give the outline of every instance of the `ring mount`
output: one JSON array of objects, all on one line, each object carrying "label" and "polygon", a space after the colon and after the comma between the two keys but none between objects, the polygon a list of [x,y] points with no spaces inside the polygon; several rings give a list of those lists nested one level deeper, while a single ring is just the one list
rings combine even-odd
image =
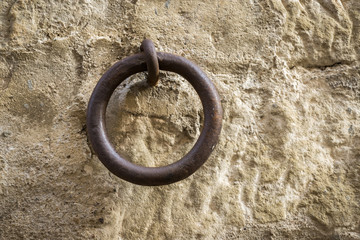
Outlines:
[{"label": "ring mount", "polygon": [[186,178],[192,174],[207,160],[218,141],[221,130],[222,122],[222,108],[220,102],[220,98],[213,84],[201,70],[193,63],[182,57],[167,53],[158,52],[156,53],[158,61],[159,69],[174,72],[179,74],[191,84],[199,96],[203,106],[204,118],[203,128],[199,137],[192,149],[181,159],[169,165],[158,167],[146,167],[134,164],[128,161],[117,153],[110,142],[106,133],[105,120],[106,109],[111,96],[117,86],[133,74],[147,70],[148,57],[145,51],[128,57],[114,64],[101,78],[97,84],[90,98],[87,111],[87,123],[88,137],[91,144],[100,161],[115,175],[127,181],[140,185],[153,186],[169,184],[179,181]]},{"label": "ring mount", "polygon": [[152,41],[148,39],[146,39],[141,43],[140,50],[145,53],[146,57],[146,62],[148,74],[148,79],[147,83],[151,86],[156,86],[157,83],[159,78],[159,65],[158,61],[155,47]]}]

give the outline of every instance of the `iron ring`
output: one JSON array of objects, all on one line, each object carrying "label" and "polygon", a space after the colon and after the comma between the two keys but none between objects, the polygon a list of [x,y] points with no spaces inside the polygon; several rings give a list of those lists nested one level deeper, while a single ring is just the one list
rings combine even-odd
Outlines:
[{"label": "iron ring", "polygon": [[207,160],[218,141],[222,125],[222,117],[223,113],[219,96],[213,84],[203,71],[192,62],[182,57],[167,53],[157,52],[157,56],[160,69],[177,73],[189,81],[199,96],[202,103],[204,115],[204,121],[203,128],[199,137],[192,149],[181,159],[169,165],[158,167],[146,167],[137,165],[128,161],[117,153],[110,142],[106,133],[105,118],[106,109],[110,98],[117,86],[123,81],[135,73],[142,72],[147,70],[146,59],[146,53],[142,52],[128,57],[114,64],[101,78],[94,89],[89,101],[87,112],[87,129],[89,141],[98,157],[108,170],[120,178],[135,184],[151,186],[170,184],[186,178],[195,172]]}]

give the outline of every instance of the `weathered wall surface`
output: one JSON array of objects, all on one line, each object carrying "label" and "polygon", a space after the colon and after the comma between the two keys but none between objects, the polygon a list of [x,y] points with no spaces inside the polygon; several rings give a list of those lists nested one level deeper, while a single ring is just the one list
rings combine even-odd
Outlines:
[{"label": "weathered wall surface", "polygon": [[[135,0],[129,1],[99,0],[95,1],[9,0],[0,2],[0,239],[278,239],[360,239],[360,61],[360,2],[356,0],[328,0],[154,1]],[[142,187],[125,182],[112,175],[91,152],[86,137],[85,114],[88,99],[101,74],[116,61],[139,51],[139,45],[145,37],[152,39],[158,50],[182,55],[201,66],[215,84],[221,96],[224,110],[223,130],[219,144],[207,163],[190,178],[170,186]],[[162,73],[159,86],[151,89],[144,87],[145,74],[138,74],[115,93],[108,110],[108,131],[117,150],[134,162],[148,166],[158,166],[175,161],[191,148],[201,129],[201,105],[191,86],[177,75]]]}]

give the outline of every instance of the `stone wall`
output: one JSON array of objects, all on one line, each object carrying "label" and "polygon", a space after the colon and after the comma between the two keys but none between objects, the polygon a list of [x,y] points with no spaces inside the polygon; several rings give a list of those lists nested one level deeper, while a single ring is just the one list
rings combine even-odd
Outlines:
[{"label": "stone wall", "polygon": [[[0,239],[279,239],[360,239],[360,61],[360,2],[356,0],[274,0],[158,1],[131,0],[126,1],[104,0],[57,1],[53,0],[9,0],[0,2]],[[221,96],[224,113],[223,128],[219,143],[208,161],[191,177],[175,184],[158,187],[137,186],[119,179],[110,173],[92,152],[87,141],[85,119],[88,99],[99,78],[116,61],[139,51],[139,45],[144,38],[152,38],[158,50],[184,56],[199,65],[213,81]],[[203,119],[201,103],[191,86],[178,75],[162,72],[159,85],[153,89],[145,86],[146,73],[137,74],[116,90],[108,108],[107,128],[113,143],[119,153],[136,163],[148,166],[160,166],[176,161],[190,149],[198,137]]]}]

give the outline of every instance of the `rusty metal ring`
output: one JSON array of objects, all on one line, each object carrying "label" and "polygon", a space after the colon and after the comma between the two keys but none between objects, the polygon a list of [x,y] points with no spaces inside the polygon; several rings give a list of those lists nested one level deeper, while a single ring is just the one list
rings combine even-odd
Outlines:
[{"label": "rusty metal ring", "polygon": [[146,55],[146,62],[148,74],[148,79],[147,83],[151,86],[155,86],[157,84],[159,77],[159,65],[158,61],[155,47],[153,43],[150,39],[146,39],[141,43],[140,50],[143,51]]},{"label": "rusty metal ring", "polygon": [[137,165],[126,160],[117,153],[110,142],[106,133],[105,120],[105,114],[109,99],[116,88],[120,83],[135,73],[146,71],[146,54],[143,52],[128,57],[114,64],[100,79],[93,92],[89,101],[87,112],[87,125],[88,137],[91,144],[98,157],[109,170],[118,177],[135,184],[151,186],[170,184],[186,178],[192,174],[207,160],[218,141],[222,123],[222,109],[219,96],[213,84],[201,70],[194,64],[185,58],[167,53],[157,52],[157,56],[160,69],[177,73],[189,81],[200,97],[203,106],[204,118],[203,128],[197,141],[191,150],[181,159],[169,165],[160,167],[146,167]]}]

